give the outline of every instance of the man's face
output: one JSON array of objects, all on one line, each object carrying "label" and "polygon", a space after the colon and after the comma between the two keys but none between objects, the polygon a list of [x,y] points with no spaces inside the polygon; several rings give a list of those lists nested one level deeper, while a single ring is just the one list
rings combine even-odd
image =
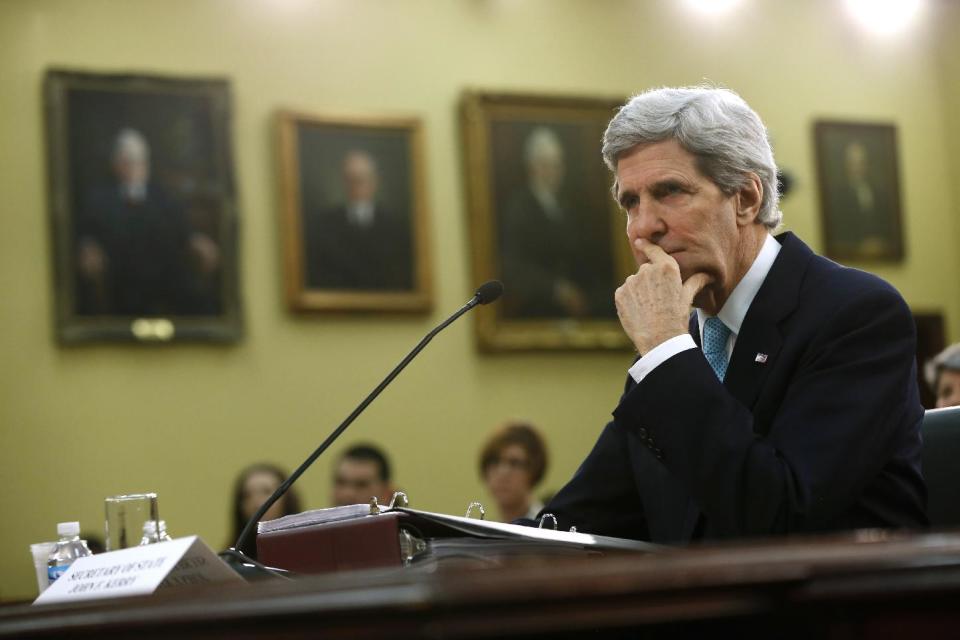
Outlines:
[{"label": "man's face", "polygon": [[376,496],[381,505],[389,502],[390,497],[388,484],[382,481],[379,476],[377,464],[373,461],[345,458],[340,461],[334,474],[333,491],[333,500],[334,506],[341,506],[353,504],[369,503],[371,497]]},{"label": "man's face", "polygon": [[866,149],[861,143],[853,142],[848,145],[845,149],[845,161],[847,174],[849,179],[854,181],[863,179],[867,176],[868,162]]},{"label": "man's face", "polygon": [[348,198],[350,202],[370,202],[374,200],[378,186],[375,167],[368,156],[358,153],[349,154],[344,162],[343,175]]},{"label": "man's face", "polygon": [[128,185],[141,185],[146,183],[149,177],[149,161],[145,153],[135,148],[122,151],[115,156],[113,166],[115,175],[121,184]]},{"label": "man's face", "polygon": [[529,168],[532,183],[552,192],[557,192],[562,184],[564,176],[564,163],[562,151],[559,147],[548,147],[541,150],[530,163]]},{"label": "man's face", "polygon": [[712,281],[694,302],[699,306],[707,306],[708,296],[721,292],[724,300],[742,276],[740,265],[742,261],[741,237],[737,221],[738,195],[726,196],[717,185],[700,173],[694,156],[685,150],[674,139],[635,147],[619,158],[616,169],[617,183],[617,198],[627,215],[626,234],[638,265],[647,262],[647,258],[634,244],[639,237],[659,246],[677,261],[683,281],[700,271],[712,277]]},{"label": "man's face", "polygon": [[960,372],[947,369],[944,369],[939,376],[936,392],[936,408],[942,408],[956,406],[960,406]]}]

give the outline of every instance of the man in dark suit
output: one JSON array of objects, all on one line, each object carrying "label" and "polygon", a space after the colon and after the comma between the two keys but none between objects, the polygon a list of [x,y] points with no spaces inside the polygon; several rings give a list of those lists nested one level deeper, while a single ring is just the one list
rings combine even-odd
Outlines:
[{"label": "man in dark suit", "polygon": [[412,290],[414,286],[413,245],[412,230],[408,214],[387,207],[378,199],[379,181],[377,167],[373,157],[365,151],[353,150],[344,155],[343,176],[346,199],[344,203],[324,209],[314,207],[306,210],[304,220],[305,250],[304,260],[307,288],[355,290]]},{"label": "man in dark suit", "polygon": [[185,208],[160,185],[151,180],[150,146],[145,136],[135,128],[123,128],[116,136],[111,162],[113,180],[110,184],[96,186],[83,195],[75,220],[76,250],[75,312],[79,315],[168,316],[218,314],[220,304],[215,285],[220,268],[220,250],[214,240],[204,233],[191,229]]},{"label": "man in dark suit", "polygon": [[627,236],[639,267],[615,293],[621,324],[641,355],[629,371],[625,392],[596,445],[574,476],[543,511],[555,514],[562,528],[664,543],[872,527],[921,527],[926,524],[924,483],[921,474],[919,425],[923,415],[915,380],[914,331],[911,313],[897,292],[882,280],[817,256],[793,234],[771,235],[782,219],[777,207],[776,168],[762,121],[738,95],[724,89],[659,89],[636,96],[612,119],[604,138],[604,159],[615,174],[615,193],[627,217]]},{"label": "man in dark suit", "polygon": [[885,257],[900,255],[902,251],[896,228],[899,222],[894,206],[895,198],[888,186],[876,177],[870,165],[870,158],[865,145],[857,140],[844,145],[843,152],[844,171],[828,194],[832,208],[837,214],[826,221],[829,241],[838,255],[851,255],[863,258]]},{"label": "man in dark suit", "polygon": [[503,280],[506,284],[502,307],[503,316],[513,318],[565,318],[614,317],[614,309],[608,294],[614,281],[607,224],[597,224],[595,205],[582,201],[565,178],[564,150],[558,134],[549,126],[537,126],[525,139],[524,156],[527,172],[527,183],[509,197],[499,211],[498,236]]}]

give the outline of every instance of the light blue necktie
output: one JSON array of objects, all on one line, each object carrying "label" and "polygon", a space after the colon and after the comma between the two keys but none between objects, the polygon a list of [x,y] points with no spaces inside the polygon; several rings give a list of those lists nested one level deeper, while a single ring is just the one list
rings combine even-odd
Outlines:
[{"label": "light blue necktie", "polygon": [[718,317],[710,317],[705,320],[703,335],[703,353],[719,379],[723,381],[728,365],[726,347],[731,331]]}]

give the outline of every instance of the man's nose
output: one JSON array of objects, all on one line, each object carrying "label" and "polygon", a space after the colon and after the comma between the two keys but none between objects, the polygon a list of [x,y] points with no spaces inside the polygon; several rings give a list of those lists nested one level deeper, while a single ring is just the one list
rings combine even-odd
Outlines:
[{"label": "man's nose", "polygon": [[652,242],[656,242],[664,235],[666,228],[663,220],[653,207],[643,203],[636,204],[628,213],[627,235],[631,241],[641,238]]}]

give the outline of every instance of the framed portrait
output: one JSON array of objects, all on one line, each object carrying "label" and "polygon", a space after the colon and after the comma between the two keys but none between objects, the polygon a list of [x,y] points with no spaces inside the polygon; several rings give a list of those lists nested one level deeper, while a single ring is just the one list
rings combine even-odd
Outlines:
[{"label": "framed portrait", "polygon": [[624,218],[611,194],[612,177],[600,158],[603,132],[623,100],[469,92],[463,98],[462,119],[473,264],[477,283],[493,278],[503,281],[505,293],[497,304],[478,308],[475,322],[480,349],[490,351],[588,349],[623,349],[631,347],[617,319],[613,292],[635,268],[624,233]]},{"label": "framed portrait", "polygon": [[417,118],[362,117],[335,117],[283,111],[278,114],[279,158],[285,264],[285,288],[289,306],[296,311],[364,311],[425,312],[431,308],[431,276],[429,268],[428,223],[424,189],[422,126]]},{"label": "framed portrait", "polygon": [[226,80],[161,77],[144,75],[110,75],[53,69],[47,72],[44,85],[49,177],[49,199],[53,238],[56,331],[61,342],[193,340],[227,342],[237,340],[242,332],[237,277],[237,208],[231,160],[229,85]]},{"label": "framed portrait", "polygon": [[815,140],[826,255],[834,259],[856,261],[900,261],[904,257],[896,134],[894,125],[820,121],[815,123]]}]

